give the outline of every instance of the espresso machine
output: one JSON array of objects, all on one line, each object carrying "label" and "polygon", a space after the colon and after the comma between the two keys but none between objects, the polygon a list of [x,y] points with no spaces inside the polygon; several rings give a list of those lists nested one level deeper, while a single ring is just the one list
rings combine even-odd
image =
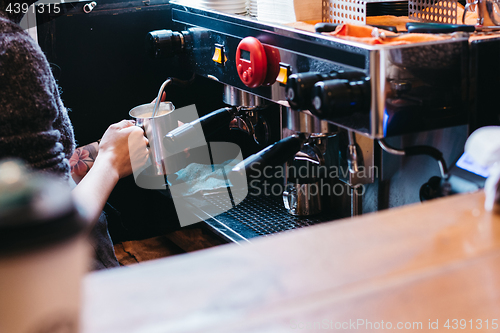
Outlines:
[{"label": "espresso machine", "polygon": [[[172,2],[172,30],[151,30],[146,39],[150,55],[157,58],[176,56],[189,59],[186,71],[220,82],[224,88],[222,99],[234,112],[224,122],[231,129],[247,133],[261,149],[247,157],[232,169],[233,174],[245,174],[249,191],[246,197],[236,200],[240,204],[223,207],[226,212],[215,216],[199,212],[209,226],[220,235],[233,242],[247,241],[251,238],[417,202],[429,197],[429,180],[436,177],[444,183],[449,179],[449,167],[461,156],[467,136],[470,115],[468,35],[457,33],[442,41],[403,45],[368,45],[278,25],[263,23],[246,16],[232,15]],[[213,198],[214,205],[228,205]],[[204,127],[208,142],[208,135],[211,124]]]}]

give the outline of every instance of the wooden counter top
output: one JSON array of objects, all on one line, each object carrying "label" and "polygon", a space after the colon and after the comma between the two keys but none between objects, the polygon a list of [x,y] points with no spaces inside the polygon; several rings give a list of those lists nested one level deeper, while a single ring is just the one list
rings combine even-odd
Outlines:
[{"label": "wooden counter top", "polygon": [[[260,239],[249,245],[226,245],[195,253],[162,259],[131,267],[90,274],[85,281],[84,292],[83,333],[144,332],[215,332],[283,332],[298,331],[317,322],[333,328],[344,325],[344,331],[376,332],[377,325],[387,330],[390,321],[393,329],[398,325],[422,325],[422,331],[429,331],[429,322],[438,324],[439,331],[453,331],[454,325],[460,330],[460,319],[466,320],[466,332],[498,331],[492,323],[500,324],[500,217],[483,211],[484,195],[480,192],[447,198],[367,215],[354,219],[346,219]],[[450,329],[443,327],[449,318]],[[408,331],[418,331],[417,326]]]}]

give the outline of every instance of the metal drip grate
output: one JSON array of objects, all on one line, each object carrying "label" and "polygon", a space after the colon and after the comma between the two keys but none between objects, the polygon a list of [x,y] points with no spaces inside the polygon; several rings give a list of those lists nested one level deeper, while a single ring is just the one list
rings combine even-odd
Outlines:
[{"label": "metal drip grate", "polygon": [[[267,236],[279,232],[296,229],[332,220],[331,217],[318,216],[303,218],[294,216],[288,213],[281,202],[272,197],[258,196],[249,194],[240,204],[217,216],[211,220],[218,220],[238,233],[245,238],[250,238],[260,236]],[[214,205],[222,209],[229,209],[227,201],[211,195],[207,199]],[[238,195],[233,193],[236,199]]]}]

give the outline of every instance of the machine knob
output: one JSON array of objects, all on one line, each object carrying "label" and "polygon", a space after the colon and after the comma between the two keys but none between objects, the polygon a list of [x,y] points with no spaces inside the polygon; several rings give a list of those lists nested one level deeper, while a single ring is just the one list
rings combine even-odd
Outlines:
[{"label": "machine knob", "polygon": [[304,110],[313,110],[312,100],[312,96],[314,85],[320,81],[342,78],[344,79],[359,78],[359,72],[352,72],[338,71],[336,72],[328,73],[310,72],[294,74],[290,75],[287,81],[286,90],[286,98],[291,108],[297,111]]},{"label": "machine knob", "polygon": [[318,81],[324,80],[329,78],[329,74],[322,74],[318,72],[308,72],[306,73],[293,74],[288,77],[286,88],[286,98],[289,103],[290,107],[295,110],[308,110],[313,107],[311,103],[312,95],[311,97],[312,89]]},{"label": "machine knob", "polygon": [[313,109],[309,110],[315,115],[322,119],[330,119],[356,112],[368,112],[370,108],[371,96],[370,83],[369,78],[363,76],[359,73],[360,77],[356,80],[352,79],[336,79],[325,81],[320,81],[314,85],[312,96],[312,101]]},{"label": "machine knob", "polygon": [[146,47],[148,55],[152,58],[164,58],[171,57],[178,53],[184,49],[185,35],[181,32],[175,32],[171,30],[157,30],[149,32],[146,36]]}]

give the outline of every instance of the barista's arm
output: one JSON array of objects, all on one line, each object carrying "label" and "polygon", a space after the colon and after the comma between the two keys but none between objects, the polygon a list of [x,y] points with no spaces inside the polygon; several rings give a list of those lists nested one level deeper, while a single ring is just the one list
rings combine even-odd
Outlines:
[{"label": "barista's arm", "polygon": [[74,181],[78,184],[89,171],[92,167],[98,154],[99,150],[99,145],[97,141],[92,143],[81,147],[76,148],[72,156],[69,161],[71,169],[71,174]]},{"label": "barista's arm", "polygon": [[[84,146],[76,148],[72,156],[69,161],[71,169],[71,175],[75,183],[79,184],[81,180],[85,177],[90,170],[94,164],[96,159],[99,152],[99,144],[101,140],[97,141]],[[166,94],[164,91],[161,98],[161,102],[166,100]],[[181,126],[183,123],[179,121],[177,126]],[[150,103],[155,103],[156,99],[155,99]]]},{"label": "barista's arm", "polygon": [[142,129],[134,125],[133,121],[123,120],[121,122],[111,125],[104,134],[99,145],[99,153],[93,162],[92,167],[85,176],[72,191],[73,197],[85,210],[89,221],[96,221],[100,214],[108,198],[119,179],[132,174],[131,159],[134,159],[134,165],[138,165],[147,161],[148,154],[147,147],[147,139],[144,137]]}]

